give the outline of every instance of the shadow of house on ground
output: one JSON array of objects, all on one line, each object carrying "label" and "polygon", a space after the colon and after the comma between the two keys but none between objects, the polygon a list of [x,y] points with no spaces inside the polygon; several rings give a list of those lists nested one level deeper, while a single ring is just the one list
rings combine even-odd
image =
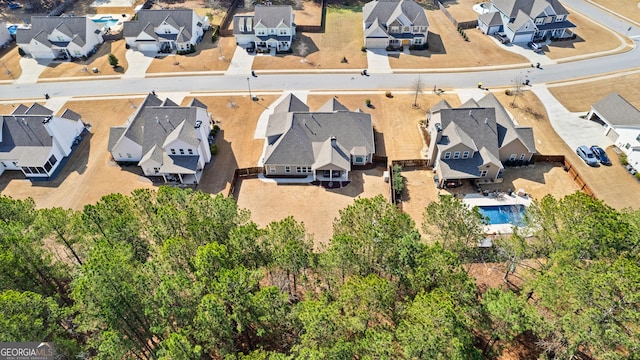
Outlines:
[{"label": "shadow of house on ground", "polygon": [[[292,55],[297,56],[304,58],[309,55],[315,53],[319,51],[318,47],[313,40],[313,39],[301,33],[296,34],[296,39],[291,48],[293,52]],[[278,54],[278,56],[286,56],[290,54]]]},{"label": "shadow of house on ground", "polygon": [[574,43],[582,43],[586,41],[578,35],[576,33],[576,37],[575,39],[567,40],[556,40],[551,42],[550,44],[543,46],[543,50],[551,50],[548,48],[569,48],[574,49],[575,47]]},{"label": "shadow of house on ground", "polygon": [[377,131],[374,126],[373,132],[374,131],[375,153],[377,155],[383,156],[387,156],[385,143],[384,134],[380,132]]},{"label": "shadow of house on ground", "polygon": [[67,158],[63,160],[65,164],[61,164],[62,168],[58,170],[53,179],[46,181],[44,180],[40,181],[38,180],[32,181],[33,186],[44,187],[52,187],[57,188],[64,182],[71,173],[76,172],[81,175],[86,171],[90,152],[90,143],[94,133],[86,132],[83,136],[82,140],[74,150],[73,148],[73,153]]},{"label": "shadow of house on ground", "polygon": [[236,169],[238,169],[238,164],[232,149],[231,143],[224,138],[224,130],[220,129],[216,137],[214,144],[216,144],[218,151],[217,155],[213,156],[211,162],[205,165],[201,181],[197,188],[205,193],[216,194],[224,191],[229,187],[234,175]]}]

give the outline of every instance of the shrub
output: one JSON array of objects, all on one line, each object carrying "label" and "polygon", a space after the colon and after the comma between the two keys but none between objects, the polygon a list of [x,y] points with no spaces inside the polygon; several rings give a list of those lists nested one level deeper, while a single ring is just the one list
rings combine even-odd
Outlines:
[{"label": "shrub", "polygon": [[348,60],[344,55],[341,61],[341,63],[348,63]]},{"label": "shrub", "polygon": [[371,100],[367,98],[365,101],[366,106],[369,107],[371,106]]},{"label": "shrub", "polygon": [[626,154],[621,154],[620,156],[620,160],[621,164],[625,166],[628,165],[628,161],[627,156]]},{"label": "shrub", "polygon": [[366,52],[367,49],[366,46],[362,46],[361,49],[362,52]]},{"label": "shrub", "polygon": [[403,176],[401,175],[402,167],[396,164],[393,168],[393,185],[395,193],[399,196],[402,192],[404,188],[404,185]]},{"label": "shrub", "polygon": [[212,38],[211,36],[212,43],[216,42],[216,41],[218,38],[219,28],[218,26],[214,26],[213,29]]},{"label": "shrub", "polygon": [[217,144],[211,144],[210,149],[212,156],[213,156],[217,155],[218,151],[218,149]]},{"label": "shrub", "polygon": [[637,180],[640,180],[640,172],[636,172],[635,175],[634,175]]},{"label": "shrub", "polygon": [[108,60],[110,65],[115,68],[116,67],[118,66],[119,61],[115,55],[111,53],[108,56]]},{"label": "shrub", "polygon": [[391,91],[386,91],[385,96],[388,98],[392,98],[393,96]]},{"label": "shrub", "polygon": [[512,95],[512,90],[510,89],[506,89],[505,91],[505,95],[510,96]]}]

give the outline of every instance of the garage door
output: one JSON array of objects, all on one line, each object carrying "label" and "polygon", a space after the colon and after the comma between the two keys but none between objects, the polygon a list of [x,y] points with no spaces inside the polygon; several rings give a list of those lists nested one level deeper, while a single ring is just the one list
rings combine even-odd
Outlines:
[{"label": "garage door", "polygon": [[367,37],[365,46],[369,49],[385,49],[388,43],[388,39],[386,38],[368,38]]},{"label": "garage door", "polygon": [[619,138],[619,134],[612,128],[610,127],[607,132],[606,135],[611,141],[615,143],[618,139]]},{"label": "garage door", "polygon": [[533,33],[529,33],[525,34],[517,34],[512,41],[514,43],[526,43],[531,41],[533,37]]},{"label": "garage door", "polygon": [[143,52],[156,52],[158,51],[158,47],[156,43],[154,42],[150,43],[137,43],[138,50],[142,51]]},{"label": "garage door", "polygon": [[31,54],[33,58],[38,59],[54,59],[54,55],[53,55],[52,51],[48,50],[50,51],[43,50],[45,51],[32,51]]}]

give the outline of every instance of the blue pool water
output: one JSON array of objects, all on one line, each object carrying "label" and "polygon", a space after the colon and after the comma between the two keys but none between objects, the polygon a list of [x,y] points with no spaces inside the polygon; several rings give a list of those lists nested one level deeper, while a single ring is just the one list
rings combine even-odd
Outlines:
[{"label": "blue pool water", "polygon": [[488,222],[490,225],[499,224],[523,225],[523,218],[525,207],[522,205],[500,205],[498,206],[478,206],[480,212],[484,217],[488,218]]},{"label": "blue pool water", "polygon": [[97,19],[93,19],[91,20],[99,26],[99,27],[106,28],[110,28],[114,26],[118,23],[118,19],[115,19],[111,17],[102,17],[104,18]]}]

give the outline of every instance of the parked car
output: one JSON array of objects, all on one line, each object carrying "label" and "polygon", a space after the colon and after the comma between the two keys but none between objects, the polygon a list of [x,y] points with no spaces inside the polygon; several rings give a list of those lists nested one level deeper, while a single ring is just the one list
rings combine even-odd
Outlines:
[{"label": "parked car", "polygon": [[509,42],[509,40],[505,33],[497,32],[493,34],[494,37],[503,44],[505,44]]},{"label": "parked car", "polygon": [[627,166],[626,164],[626,169],[631,175],[635,175],[637,172],[633,167],[632,165],[628,164]]},{"label": "parked car", "polygon": [[542,50],[542,46],[540,44],[533,42],[529,42],[528,45],[528,47],[536,52],[538,52]]},{"label": "parked car", "polygon": [[249,42],[248,46],[246,48],[247,53],[253,53],[255,50],[255,42]]},{"label": "parked car", "polygon": [[579,157],[584,160],[587,165],[592,166],[599,166],[599,164],[598,160],[592,151],[586,146],[582,145],[582,146],[577,147],[576,152]]},{"label": "parked car", "polygon": [[594,154],[600,163],[607,166],[611,165],[611,162],[606,153],[605,150],[598,146],[594,145],[590,147],[590,149]]}]

